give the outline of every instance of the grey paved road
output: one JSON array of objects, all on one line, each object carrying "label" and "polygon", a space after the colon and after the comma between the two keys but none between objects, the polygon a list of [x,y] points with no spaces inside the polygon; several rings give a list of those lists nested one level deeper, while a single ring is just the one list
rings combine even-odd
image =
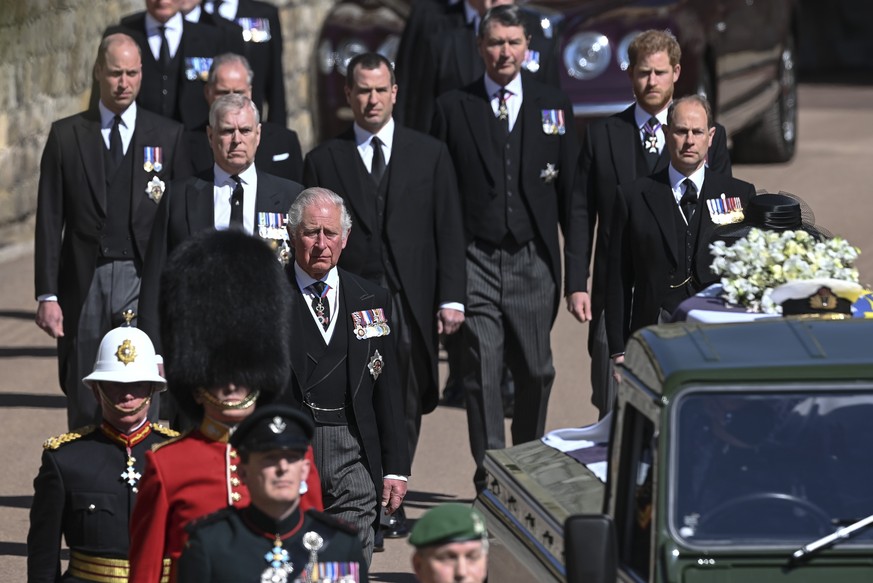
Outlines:
[{"label": "grey paved road", "polygon": [[[57,386],[54,343],[33,324],[35,304],[32,300],[32,253],[26,243],[0,249],[0,466],[0,582],[25,581],[25,541],[32,484],[37,469],[43,439],[64,431],[64,401]],[[735,175],[771,191],[785,190],[803,197],[815,211],[819,223],[862,249],[860,263],[862,282],[873,285],[873,234],[868,213],[873,205],[870,166],[873,137],[873,86],[803,85],[800,92],[800,149],[793,163],[783,165],[735,167]],[[473,495],[472,475],[463,410],[441,408],[424,420],[420,449],[414,465],[407,510],[413,520],[434,503],[449,500],[469,501]],[[589,402],[587,353],[585,349],[586,330],[562,311],[552,335],[558,374],[548,418],[548,429],[588,424],[597,417]],[[405,540],[387,540],[387,552],[375,555],[372,571],[374,581],[401,583],[413,582],[409,565],[410,550]]]}]

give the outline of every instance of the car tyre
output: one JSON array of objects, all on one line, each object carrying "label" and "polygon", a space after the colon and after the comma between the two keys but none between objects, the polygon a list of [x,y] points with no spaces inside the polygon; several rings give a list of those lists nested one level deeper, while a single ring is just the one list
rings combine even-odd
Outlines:
[{"label": "car tyre", "polygon": [[797,90],[795,53],[793,38],[789,37],[782,51],[778,78],[780,89],[777,100],[764,112],[761,119],[751,127],[734,136],[734,149],[732,157],[735,162],[760,163],[782,163],[790,161],[793,157],[796,149],[797,135]]}]

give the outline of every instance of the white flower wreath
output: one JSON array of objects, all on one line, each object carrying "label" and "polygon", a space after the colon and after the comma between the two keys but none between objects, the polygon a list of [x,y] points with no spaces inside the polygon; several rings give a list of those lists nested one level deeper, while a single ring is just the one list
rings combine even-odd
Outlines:
[{"label": "white flower wreath", "polygon": [[710,244],[710,250],[714,258],[711,267],[712,272],[720,276],[723,289],[723,298],[732,304],[745,306],[749,311],[776,314],[781,313],[781,307],[771,299],[772,289],[786,282],[802,279],[832,278],[857,283],[860,277],[854,263],[861,251],[838,236],[824,241],[818,241],[806,231],[769,231],[752,228],[747,235],[729,246],[723,240]]}]

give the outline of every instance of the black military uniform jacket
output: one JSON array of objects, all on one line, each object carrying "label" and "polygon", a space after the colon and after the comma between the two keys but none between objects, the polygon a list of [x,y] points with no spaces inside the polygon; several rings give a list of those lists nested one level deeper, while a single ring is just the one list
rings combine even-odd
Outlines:
[{"label": "black military uniform jacket", "polygon": [[[135,482],[133,487],[121,475],[128,469],[125,440],[107,424],[100,427],[91,426],[50,439],[45,442],[40,470],[34,481],[34,493],[30,516],[30,528],[27,540],[27,579],[29,583],[94,581],[86,573],[106,569],[103,573],[127,576],[126,564],[129,545],[128,526],[136,496]],[[134,460],[132,476],[144,473],[145,453],[151,446],[179,434],[152,423],[126,437],[132,442],[131,455]],[[62,534],[72,553],[68,571],[61,577],[60,546]]]},{"label": "black military uniform jacket", "polygon": [[259,583],[263,573],[270,565],[264,557],[275,548],[277,535],[282,540],[281,549],[288,552],[287,561],[294,568],[288,577],[289,583],[301,580],[304,572],[310,569],[310,551],[303,546],[304,537],[315,532],[323,541],[317,555],[317,570],[320,578],[324,579],[326,574],[336,573],[332,581],[367,582],[368,578],[367,566],[360,543],[353,527],[323,513],[311,510],[301,514],[298,506],[288,518],[278,522],[251,505],[241,509],[228,507],[188,525],[189,539],[179,562],[178,583]]}]

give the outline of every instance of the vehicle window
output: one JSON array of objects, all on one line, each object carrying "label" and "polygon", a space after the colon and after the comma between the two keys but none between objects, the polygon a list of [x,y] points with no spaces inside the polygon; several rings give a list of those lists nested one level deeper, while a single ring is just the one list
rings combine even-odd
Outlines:
[{"label": "vehicle window", "polygon": [[624,410],[622,433],[622,461],[618,476],[619,484],[616,503],[616,527],[618,531],[620,562],[644,580],[648,580],[653,526],[653,514],[655,506],[653,498],[654,461],[654,426],[652,421],[628,404]]},{"label": "vehicle window", "polygon": [[[873,396],[829,391],[823,392],[722,392],[700,391],[683,396],[674,409],[672,435],[670,514],[674,531],[690,544],[707,545],[739,544],[778,545],[805,543],[873,513]],[[873,534],[865,532],[850,544],[871,544]]]}]

